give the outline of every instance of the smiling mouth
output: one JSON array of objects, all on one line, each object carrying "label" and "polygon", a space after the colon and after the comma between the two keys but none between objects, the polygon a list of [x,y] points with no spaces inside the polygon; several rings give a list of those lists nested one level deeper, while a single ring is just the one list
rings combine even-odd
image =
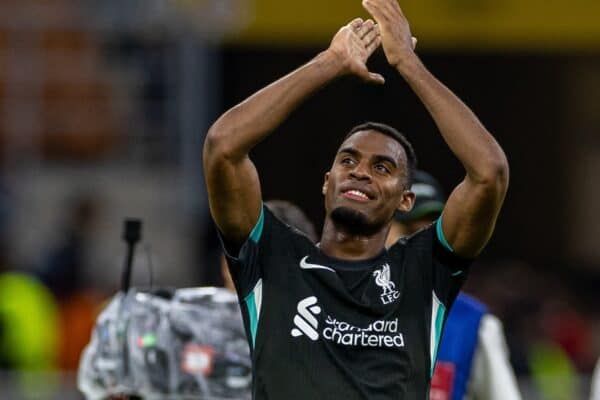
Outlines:
[{"label": "smiling mouth", "polygon": [[343,192],[343,196],[349,199],[354,200],[360,202],[368,202],[370,199],[366,194],[358,190],[352,189],[354,190],[350,190]]}]

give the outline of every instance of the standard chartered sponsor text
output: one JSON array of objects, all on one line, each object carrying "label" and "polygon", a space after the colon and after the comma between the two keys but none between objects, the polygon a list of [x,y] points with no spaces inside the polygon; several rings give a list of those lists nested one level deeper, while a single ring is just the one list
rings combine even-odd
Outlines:
[{"label": "standard chartered sponsor text", "polygon": [[404,347],[404,338],[402,333],[398,331],[399,327],[398,319],[390,320],[379,320],[374,322],[365,328],[360,328],[346,322],[337,320],[329,315],[325,321],[326,325],[322,332],[323,339],[339,344],[349,346],[374,347]]}]

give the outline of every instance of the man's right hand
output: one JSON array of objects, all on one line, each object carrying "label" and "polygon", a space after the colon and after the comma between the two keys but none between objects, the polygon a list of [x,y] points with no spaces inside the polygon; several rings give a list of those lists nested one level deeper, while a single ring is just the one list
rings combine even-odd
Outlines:
[{"label": "man's right hand", "polygon": [[379,74],[373,73],[368,70],[366,63],[369,58],[381,43],[379,28],[371,19],[364,21],[359,17],[340,29],[334,37],[327,51],[334,55],[339,61],[342,68],[342,73],[355,75],[367,82],[381,84],[385,83],[384,78]]},{"label": "man's right hand", "polygon": [[242,245],[258,222],[262,207],[262,197],[258,173],[249,156],[251,149],[272,133],[298,105],[309,96],[341,75],[356,75],[368,82],[383,84],[384,80],[381,75],[369,72],[366,63],[369,57],[381,45],[379,29],[372,20],[357,19],[342,28],[334,37],[329,48],[306,64],[254,94],[222,115],[211,127],[206,137],[203,154],[204,169],[211,213],[216,224],[225,239],[232,245]]}]

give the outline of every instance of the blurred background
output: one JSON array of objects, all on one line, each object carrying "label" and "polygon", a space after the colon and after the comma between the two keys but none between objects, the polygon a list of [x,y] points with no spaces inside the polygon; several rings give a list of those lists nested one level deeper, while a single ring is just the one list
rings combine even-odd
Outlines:
[{"label": "blurred background", "polygon": [[[88,341],[95,317],[108,298],[117,291],[126,248],[120,238],[122,221],[126,216],[144,219],[144,239],[134,266],[134,285],[180,287],[220,284],[217,239],[208,213],[200,153],[206,130],[219,114],[270,82],[309,60],[326,46],[338,28],[356,16],[367,17],[358,0],[305,0],[301,2],[266,0],[3,0],[0,4],[0,370],[0,398],[81,399],[75,387],[75,374],[81,350]],[[506,150],[511,166],[511,187],[493,240],[474,268],[466,288],[481,299],[503,320],[513,363],[526,399],[587,399],[590,375],[600,352],[600,219],[597,214],[600,196],[600,3],[596,0],[407,0],[400,2],[419,41],[418,52],[430,70],[470,105]],[[464,176],[460,165],[446,147],[425,109],[378,51],[369,65],[388,79],[385,87],[370,87],[349,78],[334,83],[303,105],[275,134],[252,154],[260,172],[264,198],[295,201],[320,227],[324,213],[319,188],[342,136],[355,124],[369,120],[389,123],[407,134],[420,156],[420,167],[437,177],[449,192]]]}]

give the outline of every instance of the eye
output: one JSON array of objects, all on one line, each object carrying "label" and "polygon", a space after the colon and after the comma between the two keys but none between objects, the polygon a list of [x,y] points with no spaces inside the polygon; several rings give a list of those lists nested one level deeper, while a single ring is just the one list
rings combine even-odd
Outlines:
[{"label": "eye", "polygon": [[381,173],[384,174],[388,174],[391,172],[389,168],[383,164],[376,164],[374,168],[375,168],[376,171]]},{"label": "eye", "polygon": [[352,157],[345,157],[340,160],[341,164],[346,165],[352,165],[356,162],[355,161]]}]

